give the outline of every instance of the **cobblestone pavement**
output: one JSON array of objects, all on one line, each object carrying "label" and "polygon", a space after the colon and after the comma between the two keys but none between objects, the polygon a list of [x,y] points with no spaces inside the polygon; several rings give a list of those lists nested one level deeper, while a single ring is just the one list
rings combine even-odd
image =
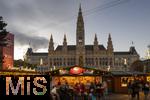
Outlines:
[{"label": "cobblestone pavement", "polygon": [[[105,100],[137,100],[137,98],[134,99],[130,99],[132,98],[128,96],[130,95],[124,94],[109,94],[106,98]],[[144,94],[142,93],[140,93],[140,99],[138,100],[144,100]],[[149,93],[148,98],[147,100],[150,100],[150,95]]]}]

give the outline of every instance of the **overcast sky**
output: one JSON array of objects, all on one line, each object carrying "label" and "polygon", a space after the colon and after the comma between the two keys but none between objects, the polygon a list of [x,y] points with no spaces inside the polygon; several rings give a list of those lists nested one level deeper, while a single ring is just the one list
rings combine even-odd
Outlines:
[{"label": "overcast sky", "polygon": [[31,47],[35,50],[47,52],[49,39],[51,34],[53,35],[53,39],[55,43],[55,46],[62,44],[64,34],[66,34],[68,44],[75,44],[76,40],[76,24],[79,5],[81,2],[83,14],[85,26],[85,36],[86,44],[93,44],[94,36],[96,32],[98,39],[99,43],[107,47],[108,34],[111,33],[114,49],[116,51],[128,51],[132,41],[134,42],[134,46],[141,57],[145,57],[145,53],[148,48],[147,47],[150,43],[150,0],[0,0],[0,16],[3,16],[4,22],[8,23],[7,30],[15,35],[15,52],[14,59],[22,59],[30,43]]}]

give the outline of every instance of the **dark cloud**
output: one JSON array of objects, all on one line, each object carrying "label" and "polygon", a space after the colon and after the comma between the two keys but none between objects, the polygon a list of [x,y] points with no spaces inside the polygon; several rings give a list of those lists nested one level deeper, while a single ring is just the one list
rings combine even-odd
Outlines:
[{"label": "dark cloud", "polygon": [[49,39],[48,41],[46,38],[37,36],[28,36],[28,35],[15,32],[15,38],[14,36],[15,40],[15,45],[18,46],[29,45],[29,43],[31,47],[36,50],[39,49],[44,48],[48,48]]},{"label": "dark cloud", "polygon": [[[0,3],[0,16],[3,16],[4,21],[8,24],[7,29],[9,31],[15,35],[15,45],[16,47],[19,46],[29,45],[29,41],[32,48],[33,47],[34,49],[47,48],[48,48],[49,39],[48,41],[49,35],[47,38],[41,37],[41,35],[39,34],[45,34],[43,33],[39,33],[41,32],[39,31],[49,30],[56,27],[69,16],[69,15],[68,11],[72,9],[69,7],[73,5],[68,5],[69,1],[70,3],[70,0],[67,1],[68,3],[64,2],[61,0],[11,0],[13,1],[7,0],[1,0]],[[66,15],[63,17],[59,15],[61,15]],[[49,31],[50,33],[52,32],[50,31]],[[58,7],[55,6],[57,5]]]},{"label": "dark cloud", "polygon": [[[69,3],[71,3],[71,0],[67,0],[64,2],[63,0],[24,0],[12,0],[12,2],[9,1],[11,0],[1,0],[0,3],[0,15],[5,17],[9,23],[13,23],[14,24],[18,22],[19,22],[26,25],[33,25],[37,26],[38,25],[42,26],[42,28],[45,28],[45,26],[50,27],[54,27],[59,24],[55,24],[57,23],[62,23],[63,20],[64,22],[64,19],[68,19],[69,18],[66,18],[70,16],[73,8],[71,4],[70,6]],[[66,15],[64,16],[62,18],[62,15]],[[57,4],[57,8],[56,6]],[[75,13],[74,11],[73,13]],[[67,1],[67,4],[66,2]]]},{"label": "dark cloud", "polygon": [[[11,0],[13,1],[7,0],[1,0],[0,3],[0,16],[3,16],[5,21],[8,23],[8,28],[7,28],[11,33],[15,34],[15,32],[17,33],[30,33],[33,35],[46,34],[44,33],[40,33],[41,31],[45,31],[51,33],[53,29],[54,30],[57,30],[56,32],[58,32],[58,27],[64,23],[66,23],[71,16],[76,14],[76,12],[73,12],[75,8],[74,6],[73,8],[72,2],[76,2],[76,0],[65,0],[65,2],[62,0]],[[27,34],[24,36],[31,37],[29,36],[31,35]],[[61,16],[64,15],[66,16]],[[20,41],[15,41],[18,42]],[[20,34],[16,34],[18,35]],[[73,13],[75,14],[72,14]],[[17,37],[16,38],[17,40]]]}]

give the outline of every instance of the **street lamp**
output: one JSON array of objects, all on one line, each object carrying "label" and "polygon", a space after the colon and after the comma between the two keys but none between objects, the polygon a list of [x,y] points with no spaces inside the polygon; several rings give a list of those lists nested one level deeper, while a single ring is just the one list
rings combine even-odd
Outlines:
[{"label": "street lamp", "polygon": [[54,71],[56,68],[56,66],[53,66]]},{"label": "street lamp", "polygon": [[127,70],[127,61],[125,57],[124,62],[124,66],[126,72]]},{"label": "street lamp", "polygon": [[107,68],[108,73],[110,70],[110,64]]}]

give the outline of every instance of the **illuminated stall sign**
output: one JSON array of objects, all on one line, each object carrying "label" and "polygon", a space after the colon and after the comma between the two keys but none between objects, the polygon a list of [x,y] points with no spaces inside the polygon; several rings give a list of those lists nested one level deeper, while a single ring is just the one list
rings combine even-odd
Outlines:
[{"label": "illuminated stall sign", "polygon": [[90,69],[83,68],[77,66],[73,67],[68,69],[69,68],[63,69],[59,69],[59,74],[62,75],[93,75],[94,74],[94,70]]},{"label": "illuminated stall sign", "polygon": [[84,71],[84,69],[79,67],[74,67],[70,69],[70,74],[82,75]]},{"label": "illuminated stall sign", "polygon": [[79,67],[74,67],[70,69],[70,74],[83,75],[85,74],[88,75],[86,74],[91,75],[94,73],[94,70],[81,68]]}]

